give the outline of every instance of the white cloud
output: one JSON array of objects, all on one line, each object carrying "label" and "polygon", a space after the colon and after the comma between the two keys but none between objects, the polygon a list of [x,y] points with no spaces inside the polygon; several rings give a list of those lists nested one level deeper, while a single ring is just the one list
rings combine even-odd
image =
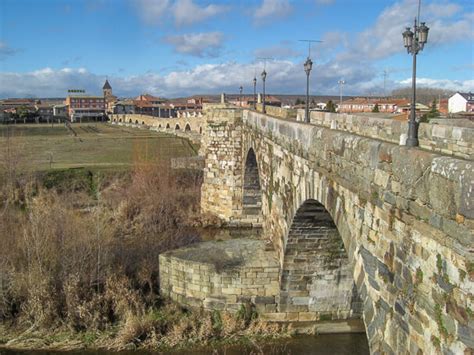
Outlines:
[{"label": "white cloud", "polygon": [[292,6],[288,0],[263,0],[261,5],[255,10],[254,17],[257,20],[262,20],[266,19],[270,17],[282,17],[288,15],[292,10]]},{"label": "white cloud", "polygon": [[227,10],[227,7],[218,5],[211,4],[204,7],[200,7],[193,2],[193,0],[177,0],[173,8],[173,13],[175,18],[175,22],[177,26],[186,25],[190,25],[194,23],[203,21],[208,18],[212,17],[223,12]]},{"label": "white cloud", "polygon": [[[421,78],[417,78],[416,81],[417,87],[431,87],[442,88],[448,90],[459,91],[463,92],[474,91],[474,80],[461,80],[441,79]],[[397,82],[402,86],[412,86],[412,78],[408,78]]]},{"label": "white cloud", "polygon": [[169,5],[169,0],[136,0],[131,4],[136,7],[144,21],[149,24],[155,24],[160,23],[163,17],[167,12]]},{"label": "white cloud", "polygon": [[199,57],[214,57],[218,55],[223,42],[224,37],[221,32],[209,32],[207,33],[195,33],[179,35],[173,35],[164,37],[163,40],[167,43],[173,45],[176,52],[183,54],[187,54]]},{"label": "white cloud", "polygon": [[[413,25],[412,21],[417,13],[417,1],[409,0],[401,0],[384,9],[376,19],[374,25],[357,34],[345,51],[340,55],[339,59],[346,60],[376,60],[385,58],[405,50],[402,44],[402,33],[405,27]],[[430,29],[428,41],[428,46],[444,44],[459,40],[472,41],[474,37],[474,31],[472,31],[472,23],[470,20],[472,13],[467,13],[460,17],[453,17],[456,13],[460,11],[460,7],[456,4],[445,1],[443,2],[434,2],[422,8],[421,17],[421,21],[425,22]],[[443,8],[447,10],[442,11]]]},{"label": "white cloud", "polygon": [[211,4],[202,7],[194,3],[193,0],[177,0],[173,2],[169,0],[136,0],[132,4],[137,7],[138,12],[146,23],[154,25],[163,23],[169,16],[173,16],[175,24],[179,26],[189,25],[200,22],[217,15],[228,10],[228,7],[219,5]]},{"label": "white cloud", "polygon": [[[203,64],[188,70],[174,71],[164,75],[153,72],[138,75],[108,77],[116,95],[133,97],[143,92],[166,97],[173,97],[197,94],[228,92],[236,92],[241,84],[244,88],[244,92],[250,92],[256,66],[257,68],[258,91],[261,91],[261,82],[259,74],[263,67],[263,63],[253,64],[243,64],[232,62],[218,64]],[[92,73],[84,68],[66,68],[60,69],[44,68],[28,73],[0,73],[0,97],[65,97],[68,89],[85,89],[90,93],[100,94],[106,76]],[[362,64],[347,66],[333,62],[314,65],[311,75],[311,95],[337,94],[339,90],[337,82],[341,77],[345,79],[344,93],[349,95],[382,94],[381,80],[376,75],[373,67]],[[286,60],[267,61],[267,93],[303,93],[305,89],[305,76],[302,64]],[[474,80],[459,81],[446,79],[419,78],[417,82],[419,86],[445,87],[453,90],[474,91]],[[411,79],[391,83],[392,88],[411,85]]]},{"label": "white cloud", "polygon": [[[457,4],[453,3],[432,3],[427,5],[423,11],[429,17],[433,16],[434,17],[451,17],[457,13],[461,10],[461,6]],[[423,12],[422,15],[424,15]]]}]

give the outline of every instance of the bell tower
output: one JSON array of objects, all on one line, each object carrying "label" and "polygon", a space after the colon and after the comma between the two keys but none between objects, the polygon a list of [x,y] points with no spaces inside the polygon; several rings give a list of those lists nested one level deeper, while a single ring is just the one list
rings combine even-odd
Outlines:
[{"label": "bell tower", "polygon": [[103,93],[104,97],[107,97],[112,96],[112,88],[109,82],[108,83],[108,79],[107,78],[103,86]]}]

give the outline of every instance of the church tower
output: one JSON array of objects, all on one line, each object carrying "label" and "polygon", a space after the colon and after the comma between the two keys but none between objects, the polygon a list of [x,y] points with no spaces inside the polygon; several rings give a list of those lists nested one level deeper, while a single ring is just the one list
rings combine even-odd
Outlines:
[{"label": "church tower", "polygon": [[112,88],[107,79],[106,78],[105,84],[103,86],[103,93],[104,97],[108,97],[112,96]]}]

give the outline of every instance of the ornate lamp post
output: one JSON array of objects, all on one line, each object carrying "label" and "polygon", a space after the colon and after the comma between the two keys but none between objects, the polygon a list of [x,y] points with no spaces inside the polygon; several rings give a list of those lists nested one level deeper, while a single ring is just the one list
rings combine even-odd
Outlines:
[{"label": "ornate lamp post", "polygon": [[257,100],[256,88],[257,82],[256,76],[254,76],[253,83],[254,92],[253,93],[253,104],[254,110],[256,110]]},{"label": "ornate lamp post", "polygon": [[419,145],[418,136],[418,124],[416,121],[416,57],[419,51],[423,50],[424,46],[427,42],[429,29],[423,21],[419,27],[417,24],[417,20],[415,17],[413,33],[409,27],[407,27],[403,34],[404,45],[407,50],[407,52],[413,56],[412,88],[412,96],[411,111],[408,126],[408,136],[406,145],[410,147],[414,147]]},{"label": "ornate lamp post", "polygon": [[266,113],[266,109],[265,94],[265,83],[267,74],[265,70],[266,69],[264,69],[261,74],[262,79],[263,83],[263,87],[262,110],[263,113]]},{"label": "ornate lamp post", "polygon": [[240,107],[242,107],[242,94],[243,88],[241,85],[239,88],[239,95]]},{"label": "ornate lamp post", "polygon": [[309,78],[312,67],[313,62],[311,60],[309,56],[304,64],[304,70],[306,74],[307,78],[306,93],[306,102],[305,117],[305,121],[306,123],[310,123],[309,106]]}]

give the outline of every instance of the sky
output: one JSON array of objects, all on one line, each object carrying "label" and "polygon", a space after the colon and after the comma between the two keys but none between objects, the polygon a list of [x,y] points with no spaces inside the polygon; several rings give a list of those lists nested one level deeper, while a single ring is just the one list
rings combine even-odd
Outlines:
[{"label": "sky", "polygon": [[[320,40],[311,46],[312,69],[310,80],[310,95],[339,95],[339,81],[344,80],[343,95],[385,95],[395,88],[411,86],[412,58],[403,47],[402,34],[406,26],[413,26],[419,0],[243,0],[239,1],[187,0],[0,0],[0,97],[65,97],[68,89],[83,89],[92,94],[99,94],[106,77],[112,85],[114,94],[120,97],[131,97],[143,93],[169,98],[200,94],[237,93],[241,85],[247,93],[253,92],[252,78],[257,77],[258,92],[262,90],[261,73],[265,66],[267,92],[277,94],[304,94],[307,80],[302,66],[308,55],[308,44],[301,39]],[[421,0],[421,19],[430,29],[428,43],[417,57],[417,85],[459,91],[474,91],[474,3],[470,0]]]}]

